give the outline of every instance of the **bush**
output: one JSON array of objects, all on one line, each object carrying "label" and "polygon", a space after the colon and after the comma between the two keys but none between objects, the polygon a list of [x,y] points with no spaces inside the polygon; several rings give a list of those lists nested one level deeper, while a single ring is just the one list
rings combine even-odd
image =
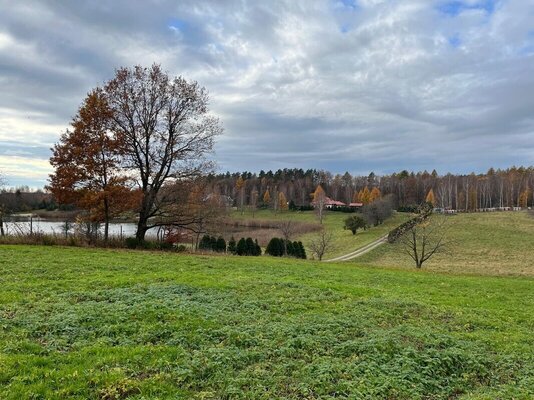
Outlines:
[{"label": "bush", "polygon": [[126,238],[125,243],[127,248],[130,249],[135,249],[139,247],[140,242],[137,238],[133,237],[128,237],[130,238]]},{"label": "bush", "polygon": [[344,221],[344,229],[349,230],[351,231],[354,236],[357,232],[357,230],[362,228],[365,230],[368,226],[365,220],[360,216],[353,216],[346,218]]},{"label": "bush", "polygon": [[237,245],[235,240],[233,236],[232,236],[228,243],[228,245],[227,249],[228,253],[233,254],[237,254]]},{"label": "bush", "polygon": [[306,253],[302,242],[296,242],[286,241],[281,238],[273,237],[267,246],[265,253],[269,255],[277,257],[281,257],[285,255],[298,258],[306,259]]},{"label": "bush", "polygon": [[224,253],[225,251],[226,253],[226,243],[225,239],[221,236],[220,235],[216,242],[216,244],[215,251]]},{"label": "bush", "polygon": [[274,256],[280,257],[284,255],[284,250],[283,239],[282,239],[275,237],[269,241],[265,253],[269,255]]},{"label": "bush", "polygon": [[362,209],[362,213],[367,223],[367,224],[377,226],[381,224],[388,218],[392,215],[393,211],[392,204],[392,200],[390,196],[387,196],[383,198],[376,200],[369,204],[365,205]]}]

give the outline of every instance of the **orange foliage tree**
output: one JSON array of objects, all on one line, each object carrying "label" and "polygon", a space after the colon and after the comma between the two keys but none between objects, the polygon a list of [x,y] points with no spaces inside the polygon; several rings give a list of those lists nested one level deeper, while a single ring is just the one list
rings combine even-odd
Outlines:
[{"label": "orange foliage tree", "polygon": [[90,221],[104,222],[104,239],[107,240],[109,235],[109,224],[111,219],[126,210],[135,207],[136,192],[131,189],[129,180],[120,168],[121,159],[122,137],[110,133],[108,124],[111,112],[100,90],[90,92],[71,123],[72,130],[68,130],[60,137],[60,141],[54,147],[50,163],[56,170],[50,177],[48,188],[59,202],[73,204],[87,211]]}]

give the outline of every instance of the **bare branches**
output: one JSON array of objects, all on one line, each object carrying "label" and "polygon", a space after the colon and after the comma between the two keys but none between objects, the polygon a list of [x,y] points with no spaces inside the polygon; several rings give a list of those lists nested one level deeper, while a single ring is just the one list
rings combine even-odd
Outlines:
[{"label": "bare branches", "polygon": [[416,268],[421,268],[424,263],[436,254],[444,251],[451,243],[447,238],[447,225],[449,217],[443,216],[438,216],[434,215],[419,222],[419,223],[409,227],[398,240],[403,252],[409,256],[415,262]]},{"label": "bare branches", "polygon": [[[169,215],[169,209],[162,211],[163,207],[172,206],[165,202],[166,195],[160,195],[166,184],[186,179],[194,179],[212,167],[205,157],[212,150],[215,137],[223,132],[219,121],[208,113],[208,92],[196,82],[189,82],[181,77],[170,78],[157,64],[149,68],[136,67],[132,69],[124,68],[117,70],[115,78],[106,84],[104,90],[113,113],[112,124],[116,133],[124,136],[124,152],[123,167],[132,171],[137,177],[143,196],[140,209],[137,237],[142,240],[149,226],[148,219],[163,214]],[[174,221],[179,225],[183,222]]]},{"label": "bare branches", "polygon": [[309,246],[314,256],[318,258],[319,261],[321,261],[326,252],[332,248],[333,242],[333,237],[332,233],[323,230],[311,241]]}]

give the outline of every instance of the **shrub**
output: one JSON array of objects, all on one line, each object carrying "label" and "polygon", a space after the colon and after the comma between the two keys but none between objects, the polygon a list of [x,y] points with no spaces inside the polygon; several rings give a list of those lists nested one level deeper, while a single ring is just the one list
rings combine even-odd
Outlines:
[{"label": "shrub", "polygon": [[227,249],[228,253],[232,254],[236,254],[237,252],[237,247],[236,242],[233,236],[232,236],[228,243],[228,247]]},{"label": "shrub", "polygon": [[224,253],[226,250],[226,243],[225,239],[221,236],[220,235],[216,242],[215,251]]},{"label": "shrub", "polygon": [[365,220],[360,216],[353,216],[346,218],[344,221],[344,229],[349,230],[351,231],[354,236],[357,232],[357,230],[362,228],[365,230],[368,226]]},{"label": "shrub", "polygon": [[247,249],[246,239],[242,238],[238,241],[236,248],[236,254],[241,256],[246,255]]},{"label": "shrub", "polygon": [[127,237],[125,241],[126,247],[129,249],[135,249],[139,247],[140,242],[137,238],[133,237]]}]

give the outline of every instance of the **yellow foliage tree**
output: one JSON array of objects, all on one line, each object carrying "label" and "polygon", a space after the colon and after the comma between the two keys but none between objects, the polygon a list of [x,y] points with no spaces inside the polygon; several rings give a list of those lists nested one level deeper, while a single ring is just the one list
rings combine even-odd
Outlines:
[{"label": "yellow foliage tree", "polygon": [[263,196],[263,203],[267,205],[269,205],[271,201],[271,198],[269,190],[266,190]]},{"label": "yellow foliage tree", "polygon": [[432,206],[434,206],[436,205],[436,201],[434,193],[432,187],[428,192],[425,201],[428,203],[432,204]]},{"label": "yellow foliage tree", "polygon": [[244,204],[245,184],[245,180],[240,176],[236,182],[236,189],[238,190],[240,198],[240,203],[241,213],[245,212],[244,211]]},{"label": "yellow foliage tree", "polygon": [[523,208],[527,208],[528,206],[528,199],[530,195],[530,191],[531,190],[527,189],[520,194],[519,199],[519,206]]},{"label": "yellow foliage tree", "polygon": [[288,203],[285,195],[283,192],[279,192],[278,199],[279,210],[282,211],[288,210]]},{"label": "yellow foliage tree", "polygon": [[374,187],[371,191],[369,197],[370,202],[374,202],[376,200],[380,199],[382,195],[381,196],[381,191],[376,187]]},{"label": "yellow foliage tree", "polygon": [[360,202],[364,204],[365,205],[370,203],[371,201],[370,197],[371,193],[369,190],[370,189],[366,186],[361,192],[360,198]]}]

